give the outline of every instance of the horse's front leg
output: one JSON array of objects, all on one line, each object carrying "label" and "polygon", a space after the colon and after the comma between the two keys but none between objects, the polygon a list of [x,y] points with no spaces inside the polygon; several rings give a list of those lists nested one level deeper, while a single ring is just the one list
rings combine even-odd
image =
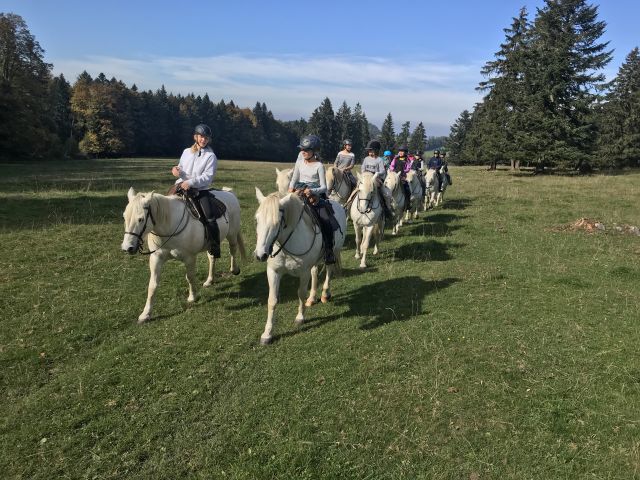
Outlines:
[{"label": "horse's front leg", "polygon": [[143,311],[138,318],[138,323],[143,323],[151,318],[151,313],[155,296],[155,292],[160,280],[162,267],[166,260],[166,259],[156,254],[152,254],[149,259],[150,277],[148,287],[148,291],[147,300]]},{"label": "horse's front leg", "polygon": [[212,285],[214,283],[215,273],[215,265],[216,261],[215,257],[208,252],[207,251],[207,255],[209,263],[208,272],[208,276],[206,280],[203,284],[204,287],[208,287]]},{"label": "horse's front leg", "polygon": [[264,332],[261,336],[260,342],[262,345],[266,345],[270,343],[272,339],[272,333],[275,323],[275,311],[279,295],[280,276],[276,271],[269,267],[267,267],[267,277],[269,286],[268,309],[268,314]]},{"label": "horse's front leg", "polygon": [[335,265],[326,265],[326,271],[325,280],[323,286],[321,298],[322,303],[326,303],[331,300],[332,296],[330,289],[330,281],[334,273]]},{"label": "horse's front leg", "polygon": [[[318,270],[318,266],[313,266],[310,273],[311,279],[311,287],[307,298],[305,304],[305,306],[309,307],[314,305],[317,301],[317,294],[318,276],[317,274]],[[304,295],[306,295],[306,286],[308,283],[308,277],[304,287],[305,289]]]},{"label": "horse's front leg", "polygon": [[186,268],[186,275],[185,275],[188,285],[189,289],[189,293],[188,297],[187,302],[192,303],[197,299],[196,274],[196,255],[188,255],[190,256],[185,256],[183,260]]},{"label": "horse's front leg", "polygon": [[[360,264],[360,268],[366,268],[366,257],[367,251],[372,233],[373,227],[368,226],[363,228],[363,236],[361,248],[362,255]],[[329,284],[325,281],[325,286]],[[328,273],[327,276],[328,278]]]},{"label": "horse's front leg", "polygon": [[360,231],[362,227],[359,225],[354,221],[353,224],[354,224],[355,242],[355,246],[356,246],[354,258],[358,259],[360,258],[361,250],[360,246],[361,240],[361,233]]},{"label": "horse's front leg", "polygon": [[240,272],[240,268],[237,257],[239,248],[237,237],[232,239],[230,235],[229,240],[229,246],[231,259],[230,264],[230,272],[234,275],[238,275]]}]

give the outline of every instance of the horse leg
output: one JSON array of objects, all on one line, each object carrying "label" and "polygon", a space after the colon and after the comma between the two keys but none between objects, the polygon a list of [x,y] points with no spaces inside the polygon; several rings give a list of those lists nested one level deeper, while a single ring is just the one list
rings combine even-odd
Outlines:
[{"label": "horse leg", "polygon": [[[299,304],[298,314],[295,319],[295,324],[300,326],[304,321],[304,311],[306,306],[309,306],[316,302],[315,296],[317,288],[317,266],[313,266],[310,272],[301,273],[299,280],[298,292]],[[309,276],[311,276],[312,286],[312,290],[305,302],[305,297],[307,297],[307,289],[309,282]]]},{"label": "horse leg", "polygon": [[361,240],[361,228],[364,229],[354,222],[355,244],[355,253],[354,258],[359,259],[360,257],[361,250],[360,246]]},{"label": "horse leg", "polygon": [[230,272],[234,275],[238,275],[240,272],[240,268],[237,260],[238,248],[238,242],[237,237],[231,236],[228,239],[229,243],[230,257],[231,255]]},{"label": "horse leg", "polygon": [[369,226],[363,228],[363,237],[361,249],[362,255],[360,264],[360,268],[366,268],[366,255],[370,240],[372,232],[373,227]]},{"label": "horse leg", "polygon": [[183,259],[186,269],[186,279],[188,283],[189,289],[189,293],[188,297],[187,302],[192,303],[197,299],[196,280],[196,255],[188,256]]},{"label": "horse leg", "polygon": [[280,275],[274,270],[268,267],[267,270],[267,275],[269,287],[268,308],[268,314],[264,332],[261,336],[260,341],[261,345],[266,345],[270,343],[272,339],[272,332],[275,322],[275,309],[278,302],[280,279]]},{"label": "horse leg", "polygon": [[150,277],[148,287],[148,291],[147,300],[143,311],[138,318],[138,323],[143,323],[151,318],[151,312],[153,305],[155,293],[157,287],[160,280],[161,272],[165,259],[156,254],[152,254],[149,259]]},{"label": "horse leg", "polygon": [[[309,307],[317,303],[317,296],[316,298],[317,292],[318,276],[317,274],[318,270],[318,266],[313,266],[310,273],[311,279],[311,287],[307,298],[305,304],[306,307]],[[308,283],[308,278],[305,284],[305,291],[303,295],[306,295],[306,286]]]},{"label": "horse leg", "polygon": [[212,285],[215,281],[215,265],[216,261],[215,257],[208,252],[207,251],[208,261],[209,261],[208,276],[206,280],[203,284],[203,287],[208,287]]},{"label": "horse leg", "polygon": [[332,296],[330,290],[330,281],[333,275],[334,269],[334,265],[328,265],[326,269],[325,281],[324,281],[322,290],[321,301],[323,303],[327,303],[331,300]]}]

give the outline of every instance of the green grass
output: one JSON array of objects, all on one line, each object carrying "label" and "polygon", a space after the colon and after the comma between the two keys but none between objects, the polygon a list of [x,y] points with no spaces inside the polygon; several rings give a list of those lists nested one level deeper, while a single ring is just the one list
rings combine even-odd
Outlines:
[{"label": "green grass", "polygon": [[[258,345],[266,317],[267,284],[264,264],[248,261],[239,277],[223,277],[192,306],[187,306],[183,265],[172,261],[164,269],[152,322],[139,327],[135,322],[144,305],[148,275],[147,258],[120,253],[127,188],[164,192],[171,182],[171,160],[122,159],[20,166],[0,164],[0,241],[4,253],[0,262],[0,477],[30,479],[75,478],[394,479],[588,479],[640,478],[640,282],[640,238],[611,232],[590,234],[553,229],[584,216],[611,223],[640,225],[640,174],[582,177],[542,177],[451,167],[454,180],[443,208],[426,214],[395,237],[387,234],[380,255],[368,257],[369,269],[360,273],[350,233],[343,256],[344,272],[333,284],[334,303],[312,307],[302,328],[293,326],[297,305],[294,279],[284,280],[273,346]],[[216,184],[232,186],[240,197],[247,250],[254,248],[255,184],[265,192],[274,191],[275,164],[222,160]],[[199,258],[200,281],[206,277],[206,257]],[[223,251],[222,268],[228,269],[228,253]]]}]

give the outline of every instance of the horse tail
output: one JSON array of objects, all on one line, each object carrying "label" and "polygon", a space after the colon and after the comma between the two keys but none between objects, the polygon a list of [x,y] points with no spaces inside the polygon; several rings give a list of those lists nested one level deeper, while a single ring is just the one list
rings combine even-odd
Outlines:
[{"label": "horse tail", "polygon": [[245,261],[247,260],[247,257],[245,244],[241,232],[239,231],[236,237],[237,244],[239,248],[242,260]]}]

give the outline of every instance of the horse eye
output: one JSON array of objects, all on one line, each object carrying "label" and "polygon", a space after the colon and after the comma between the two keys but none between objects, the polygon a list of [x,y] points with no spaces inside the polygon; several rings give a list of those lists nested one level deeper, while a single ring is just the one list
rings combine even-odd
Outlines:
[{"label": "horse eye", "polygon": [[138,220],[140,224],[141,222],[142,224],[143,219],[141,216]]}]

